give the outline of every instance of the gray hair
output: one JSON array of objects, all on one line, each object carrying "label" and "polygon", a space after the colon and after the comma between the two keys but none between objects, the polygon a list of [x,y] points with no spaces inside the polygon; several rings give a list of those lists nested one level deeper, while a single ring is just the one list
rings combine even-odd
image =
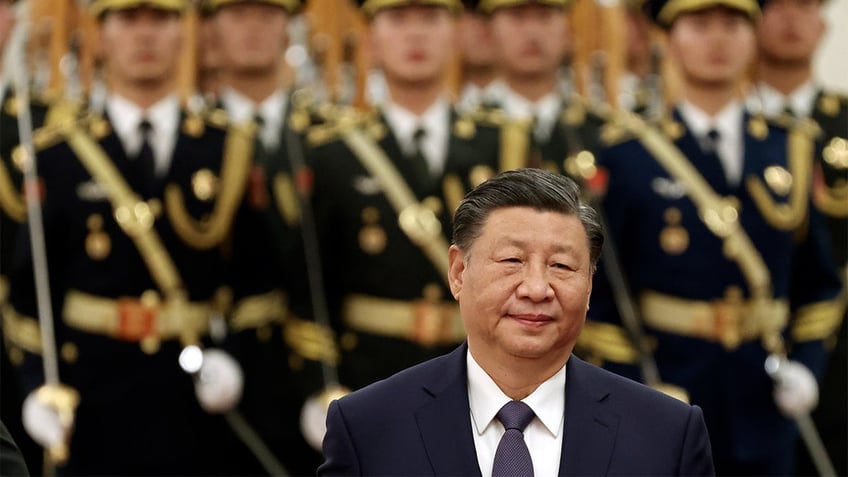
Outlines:
[{"label": "gray hair", "polygon": [[503,172],[483,183],[467,194],[456,210],[453,222],[453,239],[456,246],[465,251],[469,250],[473,243],[479,236],[490,213],[497,209],[512,207],[527,207],[542,211],[550,211],[578,217],[585,230],[590,251],[590,261],[594,272],[601,253],[604,237],[597,212],[591,207],[580,200],[580,190],[575,181],[563,175],[539,169],[526,168]]}]

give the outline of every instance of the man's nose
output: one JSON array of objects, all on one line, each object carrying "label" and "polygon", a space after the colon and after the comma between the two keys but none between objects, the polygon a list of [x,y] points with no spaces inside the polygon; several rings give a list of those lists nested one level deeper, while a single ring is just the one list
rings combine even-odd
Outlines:
[{"label": "man's nose", "polygon": [[547,266],[540,264],[530,264],[525,268],[525,272],[517,291],[520,297],[529,299],[533,301],[544,301],[553,297],[553,289],[550,284],[547,274]]}]

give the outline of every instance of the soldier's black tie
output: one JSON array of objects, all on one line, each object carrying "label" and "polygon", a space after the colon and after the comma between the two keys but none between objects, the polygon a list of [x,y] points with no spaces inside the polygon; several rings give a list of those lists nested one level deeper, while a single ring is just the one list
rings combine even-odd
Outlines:
[{"label": "soldier's black tie", "polygon": [[148,197],[153,193],[156,182],[155,164],[154,153],[151,144],[151,136],[153,129],[151,123],[144,117],[138,127],[142,142],[138,153],[133,161],[135,180],[139,187],[139,192]]},{"label": "soldier's black tie", "polygon": [[418,127],[413,134],[413,145],[412,156],[410,157],[417,182],[423,186],[426,191],[430,189],[432,178],[429,166],[423,152],[423,141],[427,134],[425,129]]},{"label": "soldier's black tie", "polygon": [[526,404],[520,401],[510,401],[501,408],[495,417],[504,425],[505,431],[500,441],[495,454],[492,473],[492,477],[514,477],[518,476],[530,477],[534,475],[531,457],[522,432],[535,416],[533,410]]}]

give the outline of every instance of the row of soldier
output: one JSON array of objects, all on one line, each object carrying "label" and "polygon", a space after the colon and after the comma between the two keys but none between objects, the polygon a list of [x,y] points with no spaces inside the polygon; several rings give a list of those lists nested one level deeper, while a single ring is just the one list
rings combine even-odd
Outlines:
[{"label": "row of soldier", "polygon": [[[296,0],[210,0],[204,5],[221,54],[221,90],[204,111],[182,106],[175,93],[182,0],[94,0],[89,7],[98,20],[107,89],[102,99],[81,104],[64,101],[33,105],[35,162],[19,151],[16,112],[22,101],[4,81],[0,185],[3,293],[4,389],[13,378],[20,382],[19,402],[4,402],[3,420],[24,419],[12,432],[18,442],[28,439],[23,429],[45,448],[61,474],[240,475],[279,472],[253,454],[264,450],[244,434],[244,421],[291,474],[314,474],[327,400],[453,348],[465,339],[459,314],[446,283],[450,215],[467,191],[502,169],[545,167],[577,178],[604,215],[609,239],[580,347],[582,356],[627,376],[677,391],[703,408],[720,475],[792,474],[798,434],[792,419],[814,407],[815,379],[824,376],[828,353],[844,333],[845,297],[837,270],[845,273],[848,202],[848,100],[820,90],[810,78],[810,59],[824,27],[818,0],[770,0],[762,7],[752,0],[668,0],[647,3],[648,16],[667,36],[667,53],[681,70],[682,100],[649,121],[582,98],[563,88],[559,72],[572,43],[567,0],[483,0],[467,7],[463,19],[480,30],[481,99],[452,105],[444,88],[462,7],[456,0],[365,0],[360,6],[369,23],[371,46],[386,85],[380,105],[365,113],[315,102],[306,94],[280,86],[287,25],[300,6]],[[21,187],[23,170],[37,164],[38,184],[27,194],[38,199],[43,223],[56,344],[47,350],[41,340],[31,241]],[[844,380],[822,390],[823,402],[834,401],[821,422],[836,422],[831,454],[845,472],[844,353],[830,373]],[[759,44],[758,78],[747,99],[738,96]],[[44,380],[43,357],[55,353],[62,386]],[[776,385],[763,366],[769,356],[778,360]],[[639,365],[652,360],[656,376]]]}]

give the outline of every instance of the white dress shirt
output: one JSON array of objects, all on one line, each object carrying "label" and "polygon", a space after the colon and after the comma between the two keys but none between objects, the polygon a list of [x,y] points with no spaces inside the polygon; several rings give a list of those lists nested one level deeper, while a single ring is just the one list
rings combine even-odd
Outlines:
[{"label": "white dress shirt", "polygon": [[[564,364],[562,368],[522,401],[530,407],[536,415],[524,431],[524,438],[531,456],[535,477],[558,476],[563,440],[566,370]],[[468,392],[472,430],[478,461],[482,477],[491,477],[495,453],[505,429],[495,416],[502,407],[512,399],[505,395],[493,380],[478,364],[469,351],[467,354]]]},{"label": "white dress shirt", "polygon": [[809,117],[813,110],[815,99],[818,94],[818,89],[812,81],[808,81],[787,96],[763,82],[759,82],[748,98],[747,104],[754,111],[760,112],[770,118],[779,117],[788,107],[796,117]]},{"label": "white dress shirt", "polygon": [[258,104],[234,89],[228,87],[221,92],[221,102],[234,123],[246,123],[254,120],[256,116],[261,116],[263,121],[262,128],[258,134],[261,141],[266,150],[272,150],[279,146],[287,104],[287,96],[285,91],[279,89]]},{"label": "white dress shirt", "polygon": [[141,134],[140,125],[144,118],[150,123],[151,128],[148,140],[154,156],[155,172],[158,177],[163,177],[169,169],[177,137],[180,114],[180,104],[176,95],[169,95],[156,103],[145,111],[134,103],[116,94],[110,94],[106,101],[106,110],[113,129],[119,138],[129,158],[137,156],[140,151],[144,139]]},{"label": "white dress shirt", "polygon": [[447,156],[449,135],[451,109],[447,99],[441,98],[432,104],[422,115],[418,116],[393,102],[387,102],[382,107],[382,111],[387,122],[404,153],[411,156],[416,150],[414,135],[419,128],[424,130],[425,134],[421,140],[421,151],[433,176],[439,176],[443,172]]},{"label": "white dress shirt", "polygon": [[699,140],[703,140],[710,130],[716,130],[719,134],[716,152],[722,164],[726,178],[729,184],[735,187],[739,185],[743,170],[744,148],[744,109],[741,101],[733,101],[726,106],[719,113],[712,117],[688,101],[683,101],[677,106],[688,128]]},{"label": "white dress shirt", "polygon": [[538,142],[545,142],[550,136],[558,120],[563,102],[563,98],[558,90],[554,90],[536,101],[531,101],[513,90],[503,80],[496,80],[487,91],[487,97],[495,98],[508,117],[513,120],[526,121],[535,121],[533,136]]}]

